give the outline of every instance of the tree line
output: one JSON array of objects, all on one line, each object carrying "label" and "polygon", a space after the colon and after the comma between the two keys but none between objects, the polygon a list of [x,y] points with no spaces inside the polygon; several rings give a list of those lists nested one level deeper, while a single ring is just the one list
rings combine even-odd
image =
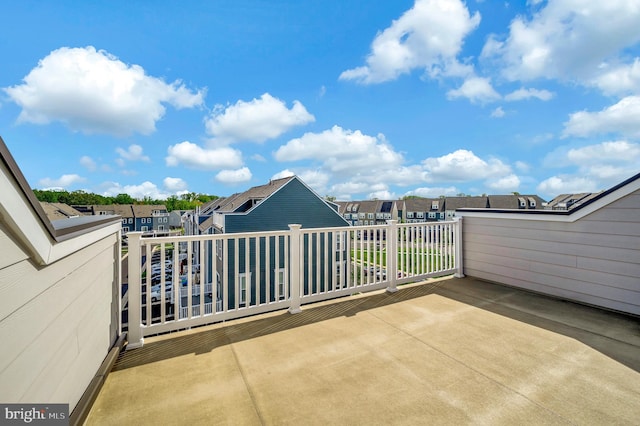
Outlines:
[{"label": "tree line", "polygon": [[179,210],[191,210],[203,204],[218,198],[218,196],[190,192],[178,196],[174,195],[170,196],[165,200],[159,199],[153,199],[147,196],[141,199],[136,199],[127,194],[122,193],[115,196],[105,196],[80,190],[73,191],[59,190],[42,190],[34,189],[33,191],[37,199],[43,202],[62,203],[70,205],[99,205],[122,204],[157,205],[165,205],[168,211]]}]

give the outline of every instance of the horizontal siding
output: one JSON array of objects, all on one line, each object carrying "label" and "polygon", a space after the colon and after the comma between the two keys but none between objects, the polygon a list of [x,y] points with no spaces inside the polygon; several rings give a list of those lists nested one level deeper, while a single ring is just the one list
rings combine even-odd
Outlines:
[{"label": "horizontal siding", "polygon": [[114,340],[112,320],[112,292],[115,278],[114,247],[117,243],[116,235],[111,235],[49,266],[36,268],[30,261],[23,261],[0,270],[1,296],[3,317],[0,321],[0,333],[3,337],[3,343],[0,347],[0,400],[7,402],[69,402],[73,408],[88,385],[108,351],[110,344]]},{"label": "horizontal siding", "polygon": [[497,212],[493,218],[465,216],[463,228],[464,272],[468,275],[595,305],[640,315],[640,195],[633,193],[574,222],[567,222],[518,219],[501,219]]},{"label": "horizontal siding", "polygon": [[471,261],[469,266],[465,265],[465,274],[473,277],[507,285],[557,297],[564,299],[601,307],[631,314],[640,315],[637,303],[632,302],[628,303],[624,301],[605,299],[593,296],[587,293],[582,293],[571,290],[576,283],[575,280],[553,280],[553,286],[548,285],[551,280],[540,277],[544,282],[528,281],[529,275],[525,276],[511,270],[507,267],[493,268],[490,272],[484,265]]},{"label": "horizontal siding", "polygon": [[281,230],[289,230],[288,224],[300,224],[305,228],[337,227],[348,226],[347,222],[332,208],[295,178],[262,202],[248,214],[242,215],[227,215],[225,219],[225,233],[264,231]]},{"label": "horizontal siding", "polygon": [[[527,236],[516,235],[502,228],[494,227],[481,229],[469,226],[465,223],[464,231],[468,234],[468,242],[476,242],[484,245],[488,244],[506,248],[523,249],[548,253],[556,253],[560,255],[578,256],[586,258],[603,259],[633,263],[638,260],[638,249],[628,248],[609,247],[597,244],[597,240],[592,240],[590,244],[572,242],[571,235],[566,235],[567,239],[563,241],[557,231],[552,233],[528,230],[520,234],[531,234]],[[602,248],[606,247],[606,251]]]}]

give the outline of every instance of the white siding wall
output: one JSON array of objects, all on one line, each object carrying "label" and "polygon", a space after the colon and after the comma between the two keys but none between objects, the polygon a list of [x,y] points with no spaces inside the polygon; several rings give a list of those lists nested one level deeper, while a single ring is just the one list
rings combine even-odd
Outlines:
[{"label": "white siding wall", "polygon": [[464,256],[464,274],[607,308],[640,315],[640,191],[635,191],[573,222],[545,220],[534,220],[526,215],[520,215],[521,219],[506,219],[504,214],[495,213],[487,215],[464,214],[463,238]]},{"label": "white siding wall", "polygon": [[117,328],[113,293],[117,291],[116,265],[118,241],[115,233],[51,264],[44,266],[36,265],[8,234],[4,224],[0,224],[0,335],[2,339],[0,346],[0,402],[69,403],[72,410],[91,381],[116,337]]}]

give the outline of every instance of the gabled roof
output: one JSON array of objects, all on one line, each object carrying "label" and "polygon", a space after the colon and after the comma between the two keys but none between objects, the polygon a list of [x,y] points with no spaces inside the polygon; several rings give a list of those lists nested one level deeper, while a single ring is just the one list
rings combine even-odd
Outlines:
[{"label": "gabled roof", "polygon": [[60,203],[40,202],[40,204],[44,210],[47,217],[51,220],[57,220],[75,217],[83,216],[83,213],[64,203]]},{"label": "gabled roof", "polygon": [[[445,200],[444,198],[409,198],[404,200],[405,206],[405,210],[408,212],[420,212],[439,211],[443,211]],[[432,209],[433,202],[437,202],[438,208],[436,209]]]},{"label": "gabled roof", "polygon": [[103,212],[102,214],[112,214],[121,216],[125,218],[133,218],[134,214],[132,209],[132,205],[128,204],[112,204],[110,205],[93,205],[92,210],[94,215],[99,215]]},{"label": "gabled roof", "polygon": [[151,217],[154,211],[159,211],[164,213],[168,212],[165,205],[132,205],[133,213],[135,217]]},{"label": "gabled roof", "polygon": [[379,211],[379,206],[381,202],[378,200],[366,200],[356,203],[359,204],[357,212],[360,213],[375,213]]},{"label": "gabled roof", "polygon": [[296,177],[294,176],[289,176],[289,177],[273,180],[272,180],[267,184],[253,187],[242,193],[233,194],[222,201],[216,211],[218,213],[243,212],[251,208],[256,204],[252,203],[247,207],[248,203],[251,201],[260,201],[266,198],[290,181]]},{"label": "gabled roof", "polygon": [[460,208],[487,208],[488,199],[484,196],[474,196],[472,197],[446,197],[445,202],[445,209],[449,211],[452,210],[456,210]]},{"label": "gabled roof", "polygon": [[200,215],[207,215],[214,211],[220,206],[223,204],[226,199],[226,197],[221,197],[214,200],[212,200],[204,204],[200,207]]},{"label": "gabled roof", "polygon": [[585,193],[567,194],[563,194],[559,195],[552,200],[548,202],[546,208],[549,209],[555,209],[566,210],[574,208],[586,202],[600,194],[600,191],[595,193]]},{"label": "gabled roof", "polygon": [[[543,199],[536,195],[519,195],[512,194],[508,195],[488,195],[489,204],[489,208],[496,209],[518,209],[522,208],[528,209],[539,209],[543,208],[542,203],[544,203]],[[525,204],[524,208],[520,206],[522,200]],[[534,205],[530,204],[533,200]]]}]

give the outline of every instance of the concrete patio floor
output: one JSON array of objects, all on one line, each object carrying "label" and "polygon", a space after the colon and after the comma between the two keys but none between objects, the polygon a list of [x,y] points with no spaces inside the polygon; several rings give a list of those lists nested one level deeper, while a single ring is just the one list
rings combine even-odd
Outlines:
[{"label": "concrete patio floor", "polygon": [[471,278],[432,280],[400,288],[395,294],[376,292],[303,307],[303,313],[292,315],[283,311],[146,339],[144,347],[122,353],[86,419],[86,425],[191,425],[198,424],[261,425],[302,424],[306,425],[443,424],[539,425],[550,424],[638,424],[640,420],[640,320]]}]

